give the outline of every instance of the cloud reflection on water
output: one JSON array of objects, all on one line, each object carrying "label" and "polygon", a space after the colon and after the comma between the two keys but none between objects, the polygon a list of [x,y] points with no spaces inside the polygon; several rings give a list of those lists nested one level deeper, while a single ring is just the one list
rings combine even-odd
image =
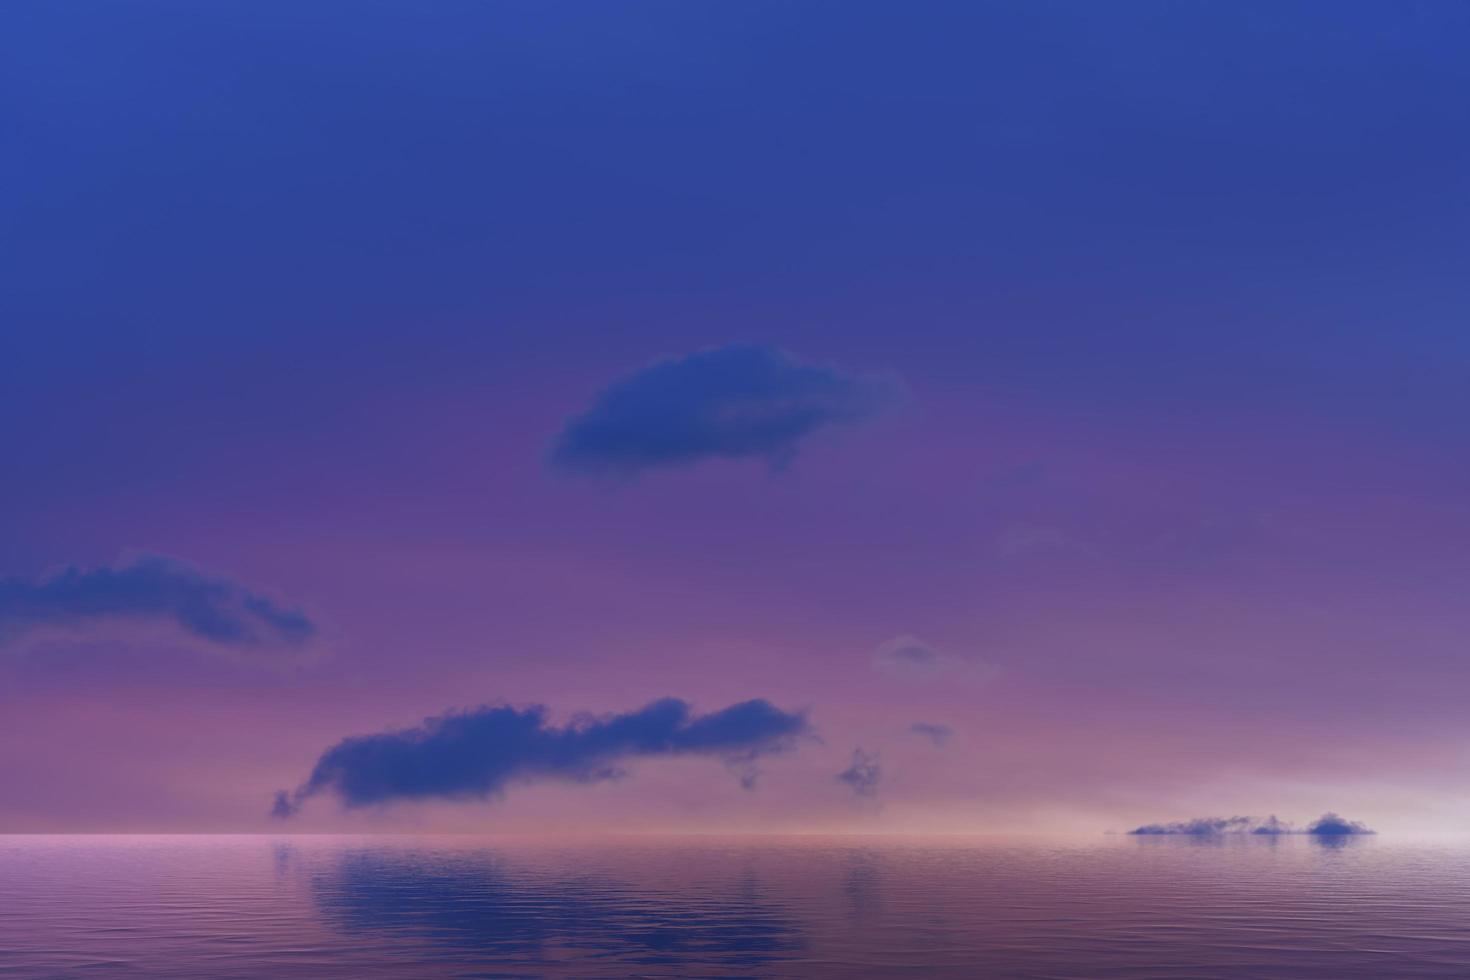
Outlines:
[{"label": "cloud reflection on water", "polygon": [[543,872],[493,854],[394,852],[362,849],[344,853],[336,864],[313,873],[312,899],[328,923],[341,932],[379,939],[385,935],[424,942],[465,963],[501,961],[508,956],[532,964],[551,964],[590,956],[632,966],[668,969],[685,964],[743,969],[762,967],[787,958],[805,945],[788,910],[764,896],[758,879],[746,874],[732,888],[685,882],[668,890],[625,882],[597,873],[572,874]]}]

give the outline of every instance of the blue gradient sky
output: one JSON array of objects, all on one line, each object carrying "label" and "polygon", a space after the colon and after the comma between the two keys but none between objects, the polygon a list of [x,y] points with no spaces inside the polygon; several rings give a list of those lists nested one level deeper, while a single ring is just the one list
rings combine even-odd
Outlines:
[{"label": "blue gradient sky", "polygon": [[[1096,828],[1230,811],[1306,818],[1334,808],[1385,827],[1452,828],[1464,820],[1469,467],[1470,8],[1450,2],[814,3],[34,3],[0,11],[0,229],[0,645],[0,829],[262,829],[274,791],[303,783],[320,754],[346,736],[407,727],[458,706],[546,704],[553,725],[678,697],[707,713],[755,697],[804,716],[820,738],[766,759],[755,791],[711,759],[634,759],[623,778],[517,786],[498,800],[413,802],[353,813],[316,798],[297,817],[302,827]],[[827,382],[794,390],[782,373],[758,407],[767,452],[709,452],[608,474],[553,464],[558,434],[655,361],[734,346],[798,363]],[[123,569],[157,554],[314,623],[308,652],[228,650],[188,629],[179,592],[139,613],[37,618],[31,603],[58,567]],[[644,384],[631,417],[679,425],[628,432],[747,445],[751,415]],[[871,795],[838,779],[860,748],[883,772]],[[849,382],[899,394],[843,419]],[[914,734],[915,723],[953,728],[947,741]],[[734,392],[771,381],[724,374]]]}]

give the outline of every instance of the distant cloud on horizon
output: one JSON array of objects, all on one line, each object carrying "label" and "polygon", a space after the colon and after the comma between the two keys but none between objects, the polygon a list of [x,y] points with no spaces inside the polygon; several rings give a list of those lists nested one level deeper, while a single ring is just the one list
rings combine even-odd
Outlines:
[{"label": "distant cloud on horizon", "polygon": [[1191,820],[1143,825],[1127,832],[1134,836],[1213,836],[1231,834],[1266,836],[1298,834],[1320,836],[1370,835],[1376,833],[1364,824],[1346,819],[1329,811],[1300,831],[1291,824],[1273,815],[1262,818],[1244,816],[1195,818]]},{"label": "distant cloud on horizon", "polygon": [[332,790],[348,808],[410,800],[482,800],[500,795],[510,784],[554,780],[588,783],[623,777],[620,761],[642,757],[702,755],[719,759],[736,772],[745,788],[754,787],[757,759],[788,750],[813,731],[803,713],[784,711],[760,698],[697,716],[686,701],[666,697],[635,711],[599,717],[581,717],[564,726],[549,725],[545,706],[489,706],[431,717],[415,728],[345,738],[322,753],[307,781],[292,792],[278,791],[271,813],[282,818],[293,816],[308,799]]},{"label": "distant cloud on horizon", "polygon": [[215,647],[239,651],[291,649],[306,645],[317,633],[316,625],[302,612],[282,605],[227,578],[207,572],[181,560],[157,555],[143,555],[109,567],[80,568],[75,565],[36,579],[0,578],[0,648],[36,632],[47,630],[86,631],[111,623],[163,624],[177,629],[190,638]]},{"label": "distant cloud on horizon", "polygon": [[1357,835],[1370,835],[1376,833],[1362,823],[1348,820],[1333,812],[1329,811],[1306,828],[1305,833],[1320,836]]},{"label": "distant cloud on horizon", "polygon": [[590,407],[567,422],[552,445],[551,464],[562,471],[631,477],[648,470],[691,464],[710,459],[760,458],[779,469],[794,459],[803,443],[819,429],[864,421],[901,398],[901,386],[894,380],[852,373],[833,366],[804,361],[777,347],[734,344],[658,360],[620,379],[601,392]]}]

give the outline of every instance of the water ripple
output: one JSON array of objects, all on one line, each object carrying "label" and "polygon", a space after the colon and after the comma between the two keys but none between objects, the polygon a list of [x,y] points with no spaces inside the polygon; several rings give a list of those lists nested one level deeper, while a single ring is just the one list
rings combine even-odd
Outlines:
[{"label": "water ripple", "polygon": [[816,838],[557,841],[476,838],[0,837],[0,978],[436,978],[653,976],[1139,978],[1401,978],[1470,976],[1470,846],[1370,839],[1330,848],[1308,839],[1213,843],[1138,838],[1065,841]]}]

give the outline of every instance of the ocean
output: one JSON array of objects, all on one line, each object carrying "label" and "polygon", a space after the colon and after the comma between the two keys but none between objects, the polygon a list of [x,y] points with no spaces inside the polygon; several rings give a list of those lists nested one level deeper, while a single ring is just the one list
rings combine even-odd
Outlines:
[{"label": "ocean", "polygon": [[0,978],[312,978],[706,977],[1331,978],[1470,977],[1470,845],[1376,837],[1098,837],[1083,838],[701,837],[589,839],[303,836],[0,836]]}]

